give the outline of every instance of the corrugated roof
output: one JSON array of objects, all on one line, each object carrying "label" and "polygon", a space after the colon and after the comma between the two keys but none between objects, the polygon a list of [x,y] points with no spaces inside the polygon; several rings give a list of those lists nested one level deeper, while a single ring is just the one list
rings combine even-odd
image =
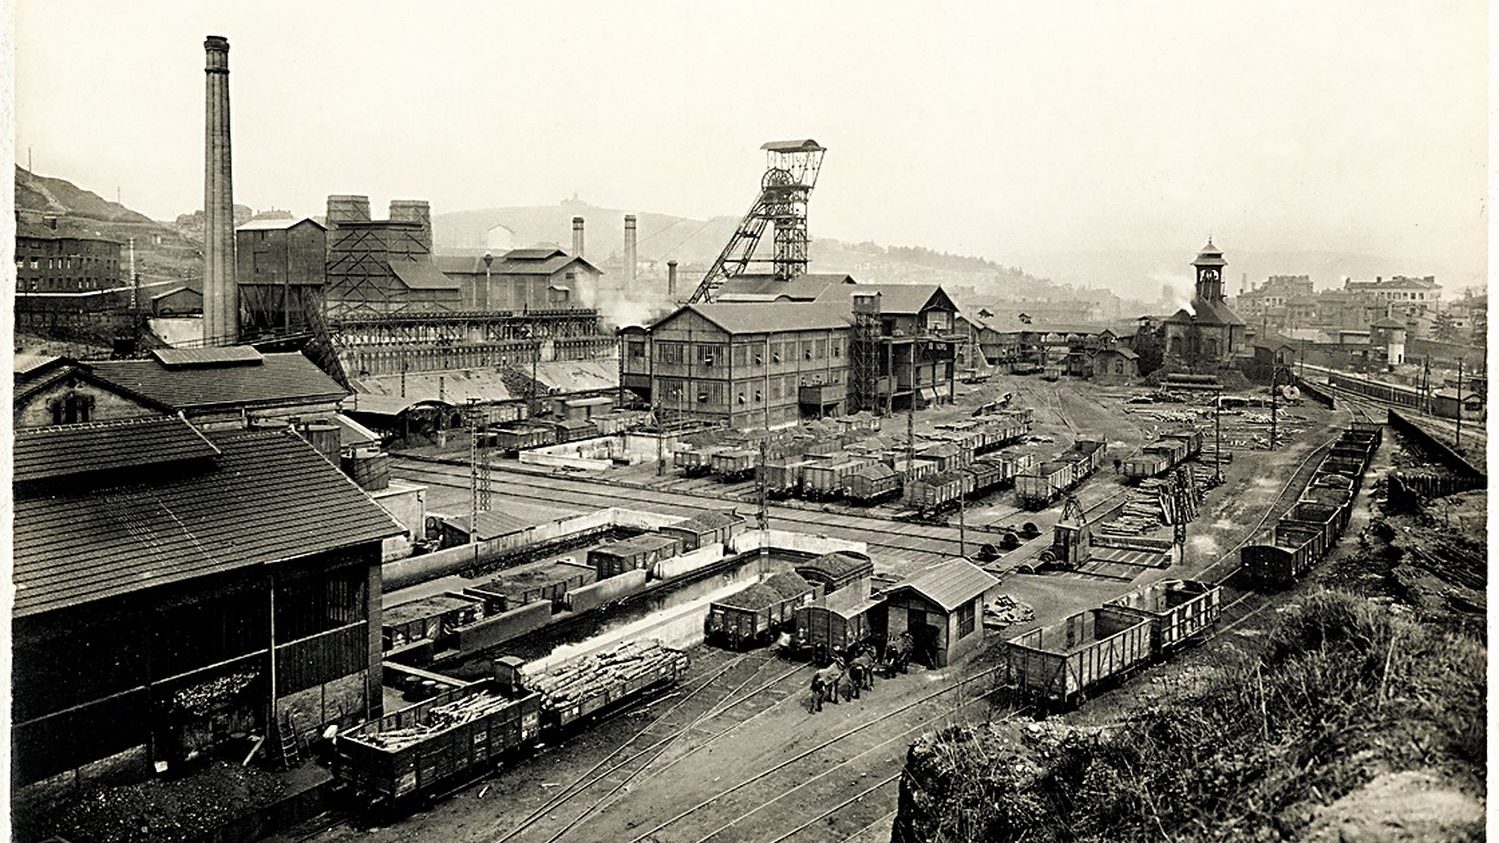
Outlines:
[{"label": "corrugated roof", "polygon": [[[456,405],[465,403],[471,397],[487,402],[511,400],[515,394],[507,387],[503,374],[491,368],[474,368],[435,372],[408,372],[404,377],[400,374],[369,376],[352,379],[351,383],[360,394],[361,403],[371,396],[395,397],[404,395],[403,399],[411,404],[421,401],[438,401]],[[346,403],[345,408],[353,406]]]},{"label": "corrugated roof", "polygon": [[164,366],[171,368],[202,367],[215,367],[264,364],[264,356],[251,345],[221,347],[156,349],[152,351],[152,356]]},{"label": "corrugated roof", "polygon": [[434,256],[433,263],[443,273],[470,275],[483,275],[487,272],[491,275],[551,275],[575,263],[593,272],[599,272],[598,268],[583,258],[570,255],[557,249],[522,249],[509,252],[501,256],[492,256],[493,260],[487,269],[482,256],[458,255]]},{"label": "corrugated roof", "polygon": [[766,296],[793,301],[813,301],[832,287],[854,284],[854,279],[846,274],[806,273],[786,281],[769,274],[741,274],[727,279],[714,296],[715,302],[730,303],[741,297],[748,301],[766,301]]},{"label": "corrugated roof", "polygon": [[[616,390],[619,385],[619,369],[617,360],[561,360],[537,363],[535,367],[536,378],[547,392],[557,394],[567,394],[605,390]],[[520,367],[518,371],[530,376],[525,371],[528,367]]]},{"label": "corrugated roof", "polygon": [[37,496],[17,495],[14,525],[15,615],[25,616],[162,585],[256,565],[275,563],[379,540],[402,533],[403,529],[359,488],[300,438],[279,432],[231,431],[206,435],[222,454],[195,471],[176,470],[159,477],[137,475],[126,485],[99,489],[78,483]]},{"label": "corrugated roof", "polygon": [[[839,302],[823,303],[779,302],[690,304],[683,310],[691,310],[731,334],[762,334],[808,330],[827,330],[847,328],[850,322],[850,309]],[[661,322],[670,320],[670,316]]]},{"label": "corrugated roof", "polygon": [[391,260],[389,265],[393,274],[408,288],[420,290],[460,290],[460,284],[446,275],[434,264],[427,260]]},{"label": "corrugated roof", "polygon": [[911,589],[949,612],[984,593],[998,584],[999,580],[966,560],[955,558],[920,572],[909,580],[903,581],[891,587],[886,594],[905,589]]},{"label": "corrugated roof", "polygon": [[18,353],[13,356],[13,368],[15,376],[25,376],[65,359],[64,357],[58,355]]},{"label": "corrugated roof", "polygon": [[289,218],[266,219],[252,220],[237,227],[235,231],[281,230],[288,229],[305,222],[310,223],[325,231],[326,227],[309,217],[296,218],[288,217]]},{"label": "corrugated roof", "polygon": [[71,425],[19,429],[15,432],[14,477],[15,482],[39,481],[128,468],[141,468],[179,461],[212,458],[220,452],[186,421],[174,416],[158,416]]},{"label": "corrugated roof", "polygon": [[261,365],[234,366],[221,368],[168,368],[156,360],[112,360],[91,362],[87,364],[98,378],[177,410],[202,410],[241,407],[262,407],[338,400],[348,393],[299,352],[265,354]]}]

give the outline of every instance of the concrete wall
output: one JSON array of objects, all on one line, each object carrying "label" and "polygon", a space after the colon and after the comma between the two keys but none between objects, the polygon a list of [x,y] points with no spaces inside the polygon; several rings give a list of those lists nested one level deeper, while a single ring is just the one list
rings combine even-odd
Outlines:
[{"label": "concrete wall", "polygon": [[425,519],[426,515],[425,500],[426,487],[409,485],[393,481],[387,489],[370,493],[371,498],[409,532],[407,537],[396,536],[383,541],[382,548],[382,561],[387,562],[405,558],[411,554],[412,541],[422,539],[425,535]]},{"label": "concrete wall", "polygon": [[852,551],[867,555],[867,546],[865,542],[845,540],[772,529],[763,531],[757,530],[747,530],[734,537],[730,544],[730,549],[735,553],[742,553],[763,547],[767,547],[811,553],[820,555],[840,551]]},{"label": "concrete wall", "polygon": [[568,608],[575,612],[585,611],[636,592],[645,586],[648,576],[647,570],[640,569],[625,572],[567,592],[564,599]]},{"label": "concrete wall", "polygon": [[713,543],[675,557],[659,561],[649,568],[652,579],[669,579],[678,577],[724,559],[724,545],[720,543]]},{"label": "concrete wall", "polygon": [[464,652],[472,652],[497,645],[544,626],[550,621],[552,614],[552,605],[550,601],[538,601],[485,619],[458,629],[458,648]]},{"label": "concrete wall", "polygon": [[626,527],[645,530],[655,529],[681,519],[670,516],[611,508],[550,522],[490,540],[479,542],[477,546],[466,545],[387,563],[384,567],[384,588],[389,591],[455,573],[471,566],[520,549],[610,527]]}]

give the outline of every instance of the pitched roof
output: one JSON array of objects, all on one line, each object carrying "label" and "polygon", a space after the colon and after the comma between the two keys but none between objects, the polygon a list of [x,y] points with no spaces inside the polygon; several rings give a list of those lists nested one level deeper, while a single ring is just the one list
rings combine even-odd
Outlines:
[{"label": "pitched roof", "polygon": [[15,433],[14,480],[19,483],[60,478],[128,468],[143,468],[167,463],[215,457],[220,451],[184,420],[175,416],[149,416],[138,418],[69,425],[17,429]]},{"label": "pitched roof", "polygon": [[1384,328],[1405,329],[1405,324],[1390,317],[1386,316],[1373,323],[1370,327],[1377,328]]},{"label": "pitched roof", "polygon": [[457,282],[449,278],[430,261],[424,260],[391,260],[389,264],[392,272],[404,285],[411,289],[426,290],[456,290],[461,287]]},{"label": "pitched roof", "polygon": [[[478,538],[482,541],[521,532],[542,522],[522,518],[499,511],[486,511],[478,514]],[[471,533],[470,526],[473,521],[469,515],[445,518],[444,521],[466,534]]]},{"label": "pitched roof", "polygon": [[[619,385],[619,368],[616,360],[558,360],[536,363],[535,368],[536,378],[542,389],[549,393],[566,394],[617,389]],[[519,371],[529,376],[524,367],[519,367]]]},{"label": "pitched roof", "polygon": [[264,219],[252,220],[235,228],[236,231],[281,230],[292,228],[302,223],[309,223],[322,230],[326,230],[325,226],[310,217],[295,218],[291,217],[286,218]]},{"label": "pitched roof", "polygon": [[[850,320],[850,309],[840,302],[776,302],[749,303],[710,303],[689,305],[676,313],[691,310],[731,334],[766,334],[792,331],[840,329],[848,327]],[[666,317],[657,324],[661,325],[673,318],[675,314]]]},{"label": "pitched roof", "polygon": [[920,572],[911,578],[891,586],[888,594],[908,588],[949,611],[983,594],[999,582],[997,578],[964,559],[955,558]]},{"label": "pitched roof", "polygon": [[1164,321],[1175,324],[1238,325],[1246,324],[1225,302],[1202,299],[1194,299],[1191,304],[1195,314],[1184,308],[1179,310]]},{"label": "pitched roof", "polygon": [[408,372],[403,376],[399,374],[367,376],[352,379],[351,383],[359,394],[357,401],[345,401],[343,407],[349,409],[370,410],[379,407],[388,408],[392,405],[371,399],[386,398],[399,398],[404,404],[394,412],[421,401],[435,401],[455,405],[463,404],[471,397],[487,402],[511,400],[516,395],[508,388],[503,373],[491,368],[458,369],[441,372]]},{"label": "pitched roof", "polygon": [[252,346],[239,346],[192,348],[170,348],[153,350],[152,355],[160,364],[168,368],[209,367],[219,367],[263,364],[264,356]]},{"label": "pitched roof", "polygon": [[206,434],[220,454],[197,469],[134,475],[124,485],[109,487],[76,483],[52,489],[45,495],[18,494],[14,512],[15,615],[25,616],[157,586],[258,565],[277,563],[379,540],[404,532],[385,511],[302,439],[281,432],[231,431]]},{"label": "pitched roof", "polygon": [[816,151],[825,150],[814,140],[808,139],[766,142],[760,149],[768,151],[789,152]]},{"label": "pitched roof", "polygon": [[570,255],[559,249],[518,249],[499,255],[492,255],[491,265],[486,268],[482,255],[442,255],[433,257],[433,263],[440,271],[452,274],[483,275],[487,272],[492,275],[551,275],[576,263],[593,272],[599,272],[598,268],[583,258]]},{"label": "pitched roof", "polygon": [[768,297],[793,301],[813,301],[829,289],[841,285],[851,285],[855,283],[853,278],[846,274],[805,273],[788,280],[781,280],[770,274],[741,274],[727,279],[714,296],[716,302],[730,302],[741,298],[747,301],[765,301]]},{"label": "pitched roof", "polygon": [[14,354],[13,361],[14,375],[19,378],[30,376],[43,369],[68,360],[60,355],[22,353]]},{"label": "pitched roof", "polygon": [[833,287],[826,290],[818,297],[817,302],[836,301],[851,304],[855,296],[879,294],[881,313],[915,315],[926,310],[937,309],[956,312],[957,307],[938,284],[911,284],[889,283],[884,284],[857,284],[847,288]]},{"label": "pitched roof", "polygon": [[1196,259],[1191,264],[1195,266],[1226,266],[1227,262],[1223,259],[1221,250],[1216,247],[1209,238],[1207,243],[1200,252]]},{"label": "pitched roof", "polygon": [[348,393],[299,352],[265,353],[261,365],[169,368],[157,360],[112,360],[89,362],[88,366],[100,380],[145,397],[175,410],[202,410],[246,407],[250,408],[338,400]]}]

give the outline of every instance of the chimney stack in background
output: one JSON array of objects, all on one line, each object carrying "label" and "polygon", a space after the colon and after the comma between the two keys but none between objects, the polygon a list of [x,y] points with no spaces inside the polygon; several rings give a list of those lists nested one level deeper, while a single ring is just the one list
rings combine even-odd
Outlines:
[{"label": "chimney stack in background", "polygon": [[204,43],[206,55],[204,226],[203,296],[204,302],[203,333],[205,346],[232,345],[238,341],[239,311],[235,273],[235,249],[229,97],[228,40],[219,36],[208,36]]},{"label": "chimney stack in background", "polygon": [[674,260],[669,260],[667,266],[668,270],[667,283],[667,293],[669,298],[675,300],[677,285],[677,271],[678,263]]},{"label": "chimney stack in background", "polygon": [[626,281],[632,283],[636,280],[637,262],[637,237],[636,216],[627,214],[624,218],[624,277]]},{"label": "chimney stack in background", "polygon": [[422,230],[418,238],[424,249],[424,254],[431,255],[433,244],[429,202],[422,200],[391,200],[389,207],[389,220],[395,221],[418,222],[422,224]]},{"label": "chimney stack in background", "polygon": [[585,258],[585,244],[584,233],[585,221],[583,217],[575,215],[572,219],[572,253],[574,257]]},{"label": "chimney stack in background", "polygon": [[370,202],[368,197],[363,195],[329,195],[327,199],[326,220],[326,226],[330,231],[337,227],[338,223],[347,221],[362,222],[370,221]]}]

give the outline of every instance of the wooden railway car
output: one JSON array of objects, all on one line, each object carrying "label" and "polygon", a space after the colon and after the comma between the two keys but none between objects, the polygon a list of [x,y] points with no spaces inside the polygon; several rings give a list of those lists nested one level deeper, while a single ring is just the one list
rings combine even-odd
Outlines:
[{"label": "wooden railway car", "polygon": [[1089,694],[1105,683],[1122,678],[1152,658],[1150,619],[1098,608],[1076,614],[1059,623],[1034,630],[1011,639],[1005,645],[1005,669],[1009,680],[1025,694],[1052,706],[1069,707],[1083,702]]},{"label": "wooden railway car", "polygon": [[974,462],[960,470],[971,475],[972,479],[970,497],[976,497],[986,494],[996,488],[1000,483],[1003,476],[1002,468],[992,462],[983,460],[975,460]]},{"label": "wooden railway car", "polygon": [[704,546],[717,543],[727,545],[746,525],[746,519],[734,512],[705,512],[691,518],[662,527],[658,531],[661,535],[677,539],[682,553],[691,552]]},{"label": "wooden railway car", "polygon": [[902,504],[923,513],[932,513],[956,506],[961,498],[965,498],[973,492],[974,475],[964,471],[955,470],[917,479],[905,485],[902,492]]},{"label": "wooden railway car", "polygon": [[724,446],[711,446],[706,448],[679,449],[673,453],[673,465],[689,476],[699,476],[709,473],[712,469],[712,455]]},{"label": "wooden railway car", "polygon": [[758,459],[758,452],[750,449],[731,449],[718,450],[712,454],[710,460],[711,472],[729,483],[746,479],[753,476]]},{"label": "wooden railway car", "polygon": [[459,688],[337,734],[334,743],[333,773],[368,806],[390,806],[437,794],[444,786],[494,766],[533,743],[540,733],[541,695],[532,692],[514,699],[495,691],[490,683]]},{"label": "wooden railway car", "polygon": [[532,674],[519,659],[502,658],[495,661],[496,676],[502,684],[535,691],[541,695],[541,716],[542,734],[564,734],[585,719],[595,717],[676,684],[689,667],[689,657],[685,652],[653,642],[631,641],[607,650],[592,653],[552,666],[544,671]]},{"label": "wooden railway car", "polygon": [[873,462],[858,468],[847,479],[846,494],[852,501],[862,504],[872,504],[898,495],[901,488],[901,479],[892,468],[881,463]]},{"label": "wooden railway car", "polygon": [[1017,498],[1022,506],[1029,508],[1040,508],[1052,502],[1087,478],[1096,470],[1104,455],[1104,443],[1090,440],[1077,440],[1068,450],[1063,452],[1057,460],[1041,463],[1033,469],[1034,473],[1023,474],[1016,477]]},{"label": "wooden railway car", "polygon": [[550,422],[556,431],[556,444],[563,444],[598,437],[599,433],[597,426],[590,421],[579,419],[562,419]]},{"label": "wooden railway car", "polygon": [[1284,533],[1274,543],[1247,545],[1240,550],[1240,562],[1246,574],[1253,582],[1270,587],[1286,587],[1293,583],[1308,571],[1316,561],[1318,540],[1311,534]]},{"label": "wooden railway car", "polygon": [[797,608],[795,612],[793,646],[797,650],[809,653],[815,664],[825,664],[834,656],[845,657],[859,644],[877,640],[882,636],[885,623],[884,612],[884,601],[845,591],[835,595],[826,595],[808,605]]},{"label": "wooden railway car", "polygon": [[767,462],[763,467],[767,494],[779,497],[799,494],[801,490],[803,473],[806,466],[815,462],[815,460],[799,457]]},{"label": "wooden railway car", "polygon": [[1349,506],[1353,494],[1351,487],[1340,488],[1329,485],[1317,485],[1314,479],[1303,491],[1299,501],[1337,509],[1342,509]]},{"label": "wooden railway car", "polygon": [[805,497],[816,500],[834,499],[843,495],[849,477],[862,466],[868,464],[867,460],[845,458],[843,459],[832,459],[810,463],[803,470],[802,492]]},{"label": "wooden railway car", "polygon": [[730,648],[738,649],[769,644],[778,632],[794,624],[796,608],[808,605],[820,596],[820,587],[809,583],[795,572],[779,572],[763,581],[711,604],[705,624],[706,639]]},{"label": "wooden railway car", "polygon": [[558,444],[556,429],[548,425],[530,424],[519,424],[496,429],[493,433],[495,445],[506,454],[512,456],[516,455],[519,451]]},{"label": "wooden railway car", "polygon": [[867,583],[873,576],[874,568],[872,560],[866,555],[852,551],[837,551],[809,559],[793,566],[794,571],[808,582],[821,587],[824,594],[829,594],[862,582],[867,593]]},{"label": "wooden railway car", "polygon": [[464,588],[463,593],[484,602],[489,612],[505,612],[534,602],[549,601],[560,607],[567,592],[594,582],[597,578],[596,570],[590,566],[564,562],[540,562],[519,566],[505,571],[502,576],[481,584]]},{"label": "wooden railway car", "polygon": [[916,453],[916,459],[931,462],[935,465],[938,472],[946,472],[963,467],[972,462],[973,456],[972,450],[951,442],[947,442],[924,447]]},{"label": "wooden railway car", "polygon": [[1105,603],[1105,607],[1137,615],[1150,620],[1151,644],[1153,653],[1159,657],[1203,634],[1217,622],[1221,612],[1221,589],[1217,586],[1191,580],[1164,580],[1142,588]]},{"label": "wooden railway car", "polygon": [[386,607],[381,612],[382,650],[389,650],[419,640],[440,641],[458,627],[486,616],[486,607],[482,601],[444,595],[436,595]]},{"label": "wooden railway car", "polygon": [[629,571],[647,569],[655,562],[678,555],[680,545],[677,539],[657,534],[647,534],[623,541],[607,544],[590,550],[587,556],[588,563],[594,568],[600,580]]}]

